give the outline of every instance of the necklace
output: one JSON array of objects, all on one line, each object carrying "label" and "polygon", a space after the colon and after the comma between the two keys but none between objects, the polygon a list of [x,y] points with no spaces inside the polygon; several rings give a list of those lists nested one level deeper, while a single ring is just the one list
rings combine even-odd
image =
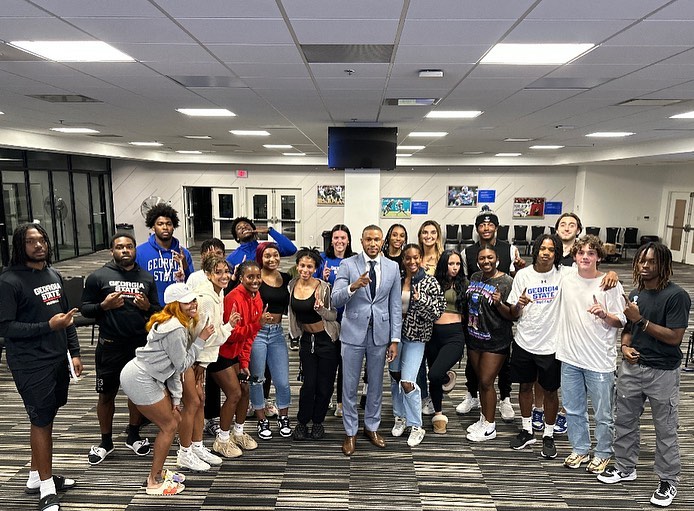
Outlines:
[{"label": "necklace", "polygon": [[483,275],[482,279],[482,283],[487,283],[492,279],[496,277],[500,273],[497,269],[494,274],[489,277],[485,280],[484,275]]}]

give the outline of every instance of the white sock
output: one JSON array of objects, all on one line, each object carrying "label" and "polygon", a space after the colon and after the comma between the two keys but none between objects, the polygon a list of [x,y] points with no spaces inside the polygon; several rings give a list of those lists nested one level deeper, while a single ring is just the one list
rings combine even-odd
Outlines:
[{"label": "white sock", "polygon": [[234,434],[237,435],[243,435],[244,431],[244,424],[246,423],[240,423],[242,424],[235,423],[234,426]]},{"label": "white sock", "polygon": [[531,417],[522,417],[522,429],[532,434],[532,421]]},{"label": "white sock", "polygon": [[221,442],[225,442],[229,441],[230,437],[230,433],[229,430],[220,430],[218,433],[217,437]]},{"label": "white sock", "polygon": [[52,476],[45,480],[40,480],[40,498],[44,498],[46,495],[57,494],[53,478]]},{"label": "white sock", "polygon": [[192,442],[192,447],[198,449],[204,448],[203,447],[203,440],[195,442],[197,441]]},{"label": "white sock", "polygon": [[183,453],[188,453],[186,452],[190,451],[191,447],[184,447],[184,446],[179,444],[180,450]]},{"label": "white sock", "polygon": [[544,430],[543,437],[553,437],[554,433],[554,424],[549,424],[545,422],[545,426]]},{"label": "white sock", "polygon": [[487,432],[495,430],[495,422],[489,422],[485,419],[483,419],[483,421],[484,431]]},{"label": "white sock", "polygon": [[30,488],[36,488],[40,486],[40,479],[38,471],[32,470],[29,472],[29,476],[27,481],[26,486]]},{"label": "white sock", "polygon": [[544,412],[544,407],[542,406],[538,407],[536,407],[533,409],[539,412]]}]

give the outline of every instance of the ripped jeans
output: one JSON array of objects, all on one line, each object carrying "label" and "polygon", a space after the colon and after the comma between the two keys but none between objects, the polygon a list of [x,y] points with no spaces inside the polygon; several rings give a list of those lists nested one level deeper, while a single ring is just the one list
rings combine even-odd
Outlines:
[{"label": "ripped jeans", "polygon": [[263,409],[265,405],[263,390],[263,383],[265,379],[265,367],[268,366],[276,392],[276,405],[278,409],[288,408],[291,403],[291,396],[289,382],[289,361],[288,350],[281,324],[266,324],[261,328],[253,342],[250,360],[251,383],[250,388],[250,400],[254,409]]},{"label": "ripped jeans", "polygon": [[[398,346],[398,355],[389,365],[389,370],[391,374],[391,385],[393,412],[395,417],[404,417],[408,426],[422,426],[421,401],[421,390],[416,383],[418,372],[423,359],[425,347],[425,342],[412,341],[403,338]],[[401,381],[409,382],[414,385],[414,389],[406,393],[400,384]]]}]

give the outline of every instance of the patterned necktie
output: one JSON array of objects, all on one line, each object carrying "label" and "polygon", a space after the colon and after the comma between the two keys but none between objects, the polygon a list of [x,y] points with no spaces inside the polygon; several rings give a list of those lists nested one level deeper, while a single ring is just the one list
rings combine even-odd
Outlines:
[{"label": "patterned necktie", "polygon": [[375,298],[376,292],[376,274],[375,269],[376,261],[369,261],[370,269],[369,268],[370,289],[372,300],[376,299]]}]

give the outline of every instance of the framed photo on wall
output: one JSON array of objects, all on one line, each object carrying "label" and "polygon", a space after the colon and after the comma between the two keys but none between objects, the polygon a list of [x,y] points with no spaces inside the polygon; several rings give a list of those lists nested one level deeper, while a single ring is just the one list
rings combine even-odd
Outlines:
[{"label": "framed photo on wall", "polygon": [[344,206],[345,189],[345,185],[317,185],[317,206]]},{"label": "framed photo on wall", "polygon": [[545,202],[545,198],[537,197],[515,197],[513,207],[513,218],[544,218],[545,210],[544,212]]},{"label": "framed photo on wall", "polygon": [[411,198],[397,197],[385,197],[381,199],[381,218],[411,218]]},{"label": "framed photo on wall", "polygon": [[452,208],[459,208],[476,207],[478,202],[478,186],[448,186],[447,195],[447,207]]}]

